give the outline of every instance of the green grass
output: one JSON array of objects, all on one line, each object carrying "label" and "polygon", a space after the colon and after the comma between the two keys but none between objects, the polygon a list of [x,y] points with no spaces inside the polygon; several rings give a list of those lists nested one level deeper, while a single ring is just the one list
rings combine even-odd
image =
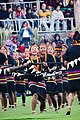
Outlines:
[{"label": "green grass", "polygon": [[[13,110],[10,108],[9,107],[7,112],[2,112],[4,111],[0,110],[0,120],[80,120],[80,105],[79,107],[77,99],[74,100],[71,112],[71,115],[70,116],[66,116],[65,113],[67,112],[67,108],[65,105],[65,108],[63,108],[60,110],[59,111],[57,114],[54,110],[54,108],[51,112],[49,109],[48,103],[47,106],[47,111],[43,113],[40,113],[39,110],[39,103],[37,106],[37,110],[36,108],[37,114],[33,115],[31,113],[31,97],[26,97],[26,107],[23,107],[21,104],[21,97],[18,97],[17,101],[17,105],[16,109],[13,109]],[[0,107],[1,109],[1,104]]]}]

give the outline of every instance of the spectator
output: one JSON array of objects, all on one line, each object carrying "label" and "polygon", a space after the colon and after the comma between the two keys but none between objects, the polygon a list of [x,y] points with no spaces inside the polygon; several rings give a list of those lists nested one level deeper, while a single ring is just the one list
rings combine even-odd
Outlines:
[{"label": "spectator", "polygon": [[47,23],[47,18],[50,18],[51,12],[47,9],[46,8],[46,4],[44,2],[42,5],[42,10],[41,8],[38,12],[40,18],[44,18],[41,20],[41,24],[46,30],[47,31],[49,29]]},{"label": "spectator", "polygon": [[74,7],[74,3],[73,0],[70,0],[68,6],[67,4],[66,8],[73,8]]},{"label": "spectator", "polygon": [[44,2],[42,5],[42,9],[40,9],[38,13],[40,18],[49,18],[51,14],[51,12],[47,9],[46,8],[46,4]]},{"label": "spectator", "polygon": [[[7,20],[5,19],[9,18],[9,14],[7,10],[6,9],[6,8],[5,4],[1,4],[0,15],[0,20]],[[0,27],[4,28],[4,22],[2,21],[0,21]],[[8,22],[5,22],[5,26],[6,28],[6,23]]]},{"label": "spectator", "polygon": [[67,8],[67,6],[64,14],[65,17],[74,17],[74,10],[70,8]]},{"label": "spectator", "polygon": [[[34,5],[32,11],[33,14],[36,19],[38,19],[39,17],[37,9],[37,7],[38,6]],[[36,20],[34,22],[34,27],[38,28],[38,21]]]},{"label": "spectator", "polygon": [[[37,19],[39,17],[33,13],[31,9],[32,8],[28,8],[26,12],[26,18],[29,19]],[[38,23],[37,20],[34,20],[34,27],[38,27]],[[29,20],[30,25],[32,28],[32,20]]]},{"label": "spectator", "polygon": [[54,49],[56,46],[56,44],[53,40],[51,44],[53,47]]},{"label": "spectator", "polygon": [[24,9],[24,2],[23,4],[24,0],[19,0],[21,8]]},{"label": "spectator", "polygon": [[48,6],[47,8],[51,13],[50,17],[51,19],[53,8],[51,6]]},{"label": "spectator", "polygon": [[55,34],[54,36],[54,40],[52,41],[57,45],[55,46],[60,45],[64,44],[64,42],[60,39],[60,35],[59,34]]},{"label": "spectator", "polygon": [[6,47],[9,48],[9,52],[11,53],[8,54],[12,55],[13,51],[15,51],[16,48],[17,50],[17,45],[12,39],[12,42],[9,38],[7,41],[6,39]]},{"label": "spectator", "polygon": [[60,8],[64,15],[65,11],[65,8],[62,0],[61,0],[57,3],[60,5]]},{"label": "spectator", "polygon": [[50,4],[50,6],[55,7],[56,5],[56,0],[44,0],[44,1],[48,7]]},{"label": "spectator", "polygon": [[56,4],[56,7],[54,11],[53,9],[52,16],[51,26],[53,26],[53,31],[54,29],[54,24],[55,26],[55,30],[58,31],[60,30],[60,26],[62,30],[66,30],[66,24],[64,20],[64,15],[62,11],[60,9],[60,5],[58,4]]},{"label": "spectator", "polygon": [[[13,18],[17,20],[14,21],[14,29],[16,30],[20,30],[20,28],[24,20],[23,20],[25,17],[25,13],[23,9],[22,10],[20,5],[19,4],[16,8],[16,9],[13,13]],[[17,19],[22,19],[20,21]],[[19,24],[19,22],[20,22],[20,23]]]},{"label": "spectator", "polygon": [[[64,16],[67,18],[73,17],[74,19],[74,13],[73,0],[70,0],[68,5],[65,7],[65,11]],[[67,22],[67,27],[69,28],[66,28],[70,30],[71,28],[71,20],[68,19]],[[75,22],[73,18],[74,25],[75,27]]]},{"label": "spectator", "polygon": [[34,16],[32,12],[31,8],[28,8],[26,11],[26,17],[27,19],[31,19],[35,17]]},{"label": "spectator", "polygon": [[31,43],[31,35],[33,35],[33,33],[27,22],[25,22],[27,21],[23,22],[22,27],[20,30],[19,35],[20,35],[20,39],[22,39],[21,42],[22,45],[22,42],[27,49]]},{"label": "spectator", "polygon": [[73,42],[73,34],[75,33],[71,32],[69,33],[69,37],[66,41],[67,46],[70,48],[72,46]]},{"label": "spectator", "polygon": [[16,18],[25,18],[25,15],[23,11],[22,10],[20,5],[19,4],[16,8]]},{"label": "spectator", "polygon": [[60,5],[60,8],[64,8],[63,1],[61,0],[57,3]]},{"label": "spectator", "polygon": [[7,18],[13,19],[13,11],[11,7],[9,7],[8,10],[8,15],[9,17]]},{"label": "spectator", "polygon": [[38,6],[34,5],[32,11],[33,15],[35,15],[35,18],[39,18],[39,16],[37,11],[37,7]]},{"label": "spectator", "polygon": [[5,3],[1,4],[0,15],[0,19],[7,19],[8,17],[8,12],[7,12],[5,4],[3,4]]},{"label": "spectator", "polygon": [[49,6],[47,8],[52,14],[52,8],[53,7]]},{"label": "spectator", "polygon": [[40,43],[46,43],[44,44],[51,43],[51,36],[50,35],[46,33],[45,35],[44,33],[44,37],[43,35],[41,39],[40,38]]}]

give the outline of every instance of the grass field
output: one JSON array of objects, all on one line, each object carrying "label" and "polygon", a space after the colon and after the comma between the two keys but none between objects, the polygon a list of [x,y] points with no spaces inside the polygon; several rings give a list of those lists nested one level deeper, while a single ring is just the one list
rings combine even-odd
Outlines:
[{"label": "grass field", "polygon": [[74,100],[71,112],[71,115],[70,116],[66,116],[65,114],[67,110],[67,109],[66,105],[64,109],[63,107],[62,109],[58,111],[58,113],[55,112],[53,108],[53,110],[49,110],[49,107],[47,103],[47,111],[43,113],[40,113],[39,110],[39,103],[37,106],[37,114],[32,115],[31,112],[31,97],[26,97],[26,105],[24,108],[21,104],[21,97],[18,97],[17,101],[17,105],[16,109],[13,109],[13,110],[10,108],[9,107],[7,112],[3,112],[1,109],[1,104],[0,107],[0,120],[80,120],[80,107],[78,103],[77,99]]}]

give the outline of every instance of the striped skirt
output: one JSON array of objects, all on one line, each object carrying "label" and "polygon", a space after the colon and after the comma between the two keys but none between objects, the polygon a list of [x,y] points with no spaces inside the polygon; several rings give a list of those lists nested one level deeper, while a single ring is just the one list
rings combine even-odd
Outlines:
[{"label": "striped skirt", "polygon": [[0,92],[8,93],[7,92],[7,80],[5,75],[3,76],[0,75]]},{"label": "striped skirt", "polygon": [[75,92],[80,90],[80,70],[71,70],[73,71],[68,71],[68,76],[69,88],[70,93],[71,92]]},{"label": "striped skirt", "polygon": [[32,95],[36,93],[37,94],[44,99],[46,99],[46,85],[43,79],[42,82],[36,82],[29,80],[29,84],[28,82],[29,86],[29,87],[32,93]]}]

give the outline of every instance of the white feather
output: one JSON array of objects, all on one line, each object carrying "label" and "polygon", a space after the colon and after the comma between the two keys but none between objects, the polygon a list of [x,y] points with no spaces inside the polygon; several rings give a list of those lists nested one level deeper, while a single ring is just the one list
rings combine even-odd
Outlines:
[{"label": "white feather", "polygon": [[78,59],[75,59],[74,62],[77,66]]},{"label": "white feather", "polygon": [[34,68],[31,73],[37,72],[36,71]]},{"label": "white feather", "polygon": [[34,69],[34,65],[32,65],[29,69],[30,71],[30,69]]},{"label": "white feather", "polygon": [[2,70],[1,68],[0,71],[0,75],[2,71]]}]

